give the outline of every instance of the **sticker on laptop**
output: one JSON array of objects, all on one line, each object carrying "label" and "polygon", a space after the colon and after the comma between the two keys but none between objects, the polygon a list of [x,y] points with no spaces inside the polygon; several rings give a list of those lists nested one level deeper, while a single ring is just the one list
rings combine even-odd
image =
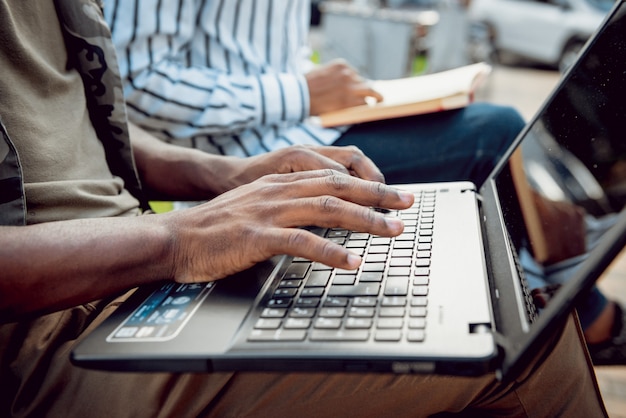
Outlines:
[{"label": "sticker on laptop", "polygon": [[153,293],[130,315],[122,323],[116,330],[107,337],[107,342],[127,342],[131,341],[144,342],[169,340],[177,336],[208,295],[214,286],[214,282],[202,283],[183,284],[175,283],[167,283]]}]

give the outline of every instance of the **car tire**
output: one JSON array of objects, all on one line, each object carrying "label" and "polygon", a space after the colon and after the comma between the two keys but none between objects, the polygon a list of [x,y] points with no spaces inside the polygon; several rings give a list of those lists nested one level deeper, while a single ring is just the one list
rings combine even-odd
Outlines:
[{"label": "car tire", "polygon": [[558,70],[562,73],[566,72],[575,62],[577,60],[578,56],[584,45],[584,42],[580,40],[571,40],[564,49],[560,59],[558,63]]},{"label": "car tire", "polygon": [[495,29],[490,24],[483,22],[475,22],[470,24],[470,32],[468,38],[468,55],[471,62],[485,62],[489,64],[494,64],[498,62],[498,54],[495,45]]}]

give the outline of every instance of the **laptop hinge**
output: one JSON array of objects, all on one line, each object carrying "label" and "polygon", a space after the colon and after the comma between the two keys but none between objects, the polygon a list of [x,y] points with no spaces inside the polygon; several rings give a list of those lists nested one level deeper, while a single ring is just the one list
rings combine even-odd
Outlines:
[{"label": "laptop hinge", "polygon": [[507,351],[511,348],[509,343],[507,339],[500,333],[496,331],[492,331],[492,335],[497,346],[498,346],[506,351]]}]

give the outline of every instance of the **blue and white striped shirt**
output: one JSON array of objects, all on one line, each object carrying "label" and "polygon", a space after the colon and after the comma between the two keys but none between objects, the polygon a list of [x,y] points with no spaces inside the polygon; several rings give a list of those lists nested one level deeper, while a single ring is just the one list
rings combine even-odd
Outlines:
[{"label": "blue and white striped shirt", "polygon": [[341,134],[341,130],[325,129],[307,122],[309,111],[309,94],[304,75],[312,66],[308,41],[310,1],[304,0],[105,0],[105,17],[111,28],[118,55],[130,120],[159,137],[171,142],[225,155],[249,156],[295,144],[332,144]]}]

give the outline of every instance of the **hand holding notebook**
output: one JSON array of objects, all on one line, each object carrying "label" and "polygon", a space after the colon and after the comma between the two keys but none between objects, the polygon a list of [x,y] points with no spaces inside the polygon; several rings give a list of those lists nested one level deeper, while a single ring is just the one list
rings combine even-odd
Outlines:
[{"label": "hand holding notebook", "polygon": [[371,88],[382,95],[383,101],[372,100],[371,103],[323,113],[316,118],[323,127],[330,127],[423,114],[464,107],[473,101],[475,91],[491,72],[491,66],[483,62],[437,73],[390,80],[376,80],[371,83]]}]

